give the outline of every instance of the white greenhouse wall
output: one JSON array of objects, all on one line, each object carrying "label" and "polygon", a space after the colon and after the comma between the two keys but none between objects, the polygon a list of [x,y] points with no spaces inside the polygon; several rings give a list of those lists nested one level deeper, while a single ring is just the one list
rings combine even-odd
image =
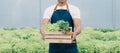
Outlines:
[{"label": "white greenhouse wall", "polygon": [[[45,8],[46,8],[52,5],[57,3],[57,0],[0,0],[0,27],[28,27],[26,26],[35,27],[39,27],[40,25],[41,19],[42,19]],[[120,0],[68,0],[69,3],[79,7],[81,14],[82,27],[90,27],[99,28],[97,27],[102,28],[109,28],[113,27],[120,28],[120,20],[119,22],[120,18]]]}]

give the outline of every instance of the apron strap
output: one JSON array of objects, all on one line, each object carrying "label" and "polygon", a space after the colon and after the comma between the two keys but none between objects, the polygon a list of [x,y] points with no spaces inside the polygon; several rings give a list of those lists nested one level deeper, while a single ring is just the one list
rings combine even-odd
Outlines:
[{"label": "apron strap", "polygon": [[[54,12],[56,10],[59,5],[60,4],[57,4],[54,9]],[[67,10],[69,10],[69,7],[67,3],[66,6]]]}]

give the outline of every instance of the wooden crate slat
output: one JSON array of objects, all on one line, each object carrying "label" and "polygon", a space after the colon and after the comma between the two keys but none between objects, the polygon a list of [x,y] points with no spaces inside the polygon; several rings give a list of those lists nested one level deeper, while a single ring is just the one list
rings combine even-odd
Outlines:
[{"label": "wooden crate slat", "polygon": [[45,38],[48,39],[56,39],[67,40],[72,40],[69,38]]},{"label": "wooden crate slat", "polygon": [[72,35],[73,32],[66,32],[66,34],[65,34],[62,32],[45,32],[46,36],[47,34],[50,35],[48,34],[52,35],[51,34],[55,35],[53,34],[57,35],[55,34],[64,35],[62,34],[67,35]]},{"label": "wooden crate slat", "polygon": [[46,36],[71,36],[71,35],[59,34],[46,34]]},{"label": "wooden crate slat", "polygon": [[49,35],[46,35],[45,38],[65,38],[69,39],[67,38],[71,39],[71,36],[65,35],[51,35],[53,36]]},{"label": "wooden crate slat", "polygon": [[65,33],[59,32],[45,32],[45,34],[63,34]]},{"label": "wooden crate slat", "polygon": [[60,39],[45,39],[45,42],[52,43],[72,43],[72,40]]},{"label": "wooden crate slat", "polygon": [[72,35],[74,33],[72,32],[66,32],[66,35]]}]

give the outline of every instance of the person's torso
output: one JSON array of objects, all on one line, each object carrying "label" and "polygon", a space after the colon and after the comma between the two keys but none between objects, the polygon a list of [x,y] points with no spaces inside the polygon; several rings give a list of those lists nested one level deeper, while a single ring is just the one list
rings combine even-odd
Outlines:
[{"label": "person's torso", "polygon": [[[63,20],[69,23],[69,27],[72,27],[72,31],[74,31],[74,25],[72,17],[69,11],[69,7],[66,3],[66,6],[64,6],[60,7],[56,5],[54,8],[54,10],[50,20],[52,22],[50,23],[55,23],[60,20]],[[60,8],[60,9],[59,10],[59,8]]]},{"label": "person's torso", "polygon": [[[75,5],[68,4],[69,8],[69,11],[73,19],[74,13],[73,12],[75,11],[77,7],[73,6]],[[50,18],[54,12],[54,9],[56,5],[53,5],[47,8],[50,10],[49,13]],[[60,9],[67,10],[66,5],[62,6],[59,6],[55,9],[58,10]],[[77,13],[77,12],[76,11],[76,13]]]}]

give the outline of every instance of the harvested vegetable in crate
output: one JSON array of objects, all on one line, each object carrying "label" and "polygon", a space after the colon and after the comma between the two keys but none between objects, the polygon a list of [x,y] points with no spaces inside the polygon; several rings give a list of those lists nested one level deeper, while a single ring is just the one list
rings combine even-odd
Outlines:
[{"label": "harvested vegetable in crate", "polygon": [[45,42],[54,43],[72,43],[71,37],[72,33],[71,31],[73,30],[69,27],[69,23],[65,21],[61,20],[57,22],[52,24],[50,23],[46,24],[45,27],[46,32],[44,33],[46,34],[45,38]]},{"label": "harvested vegetable in crate", "polygon": [[70,32],[71,28],[70,30],[69,23],[62,20],[61,20],[57,22],[52,24],[50,23],[46,24],[45,26],[45,30],[48,31],[52,32],[59,31],[64,32],[62,33]]}]

